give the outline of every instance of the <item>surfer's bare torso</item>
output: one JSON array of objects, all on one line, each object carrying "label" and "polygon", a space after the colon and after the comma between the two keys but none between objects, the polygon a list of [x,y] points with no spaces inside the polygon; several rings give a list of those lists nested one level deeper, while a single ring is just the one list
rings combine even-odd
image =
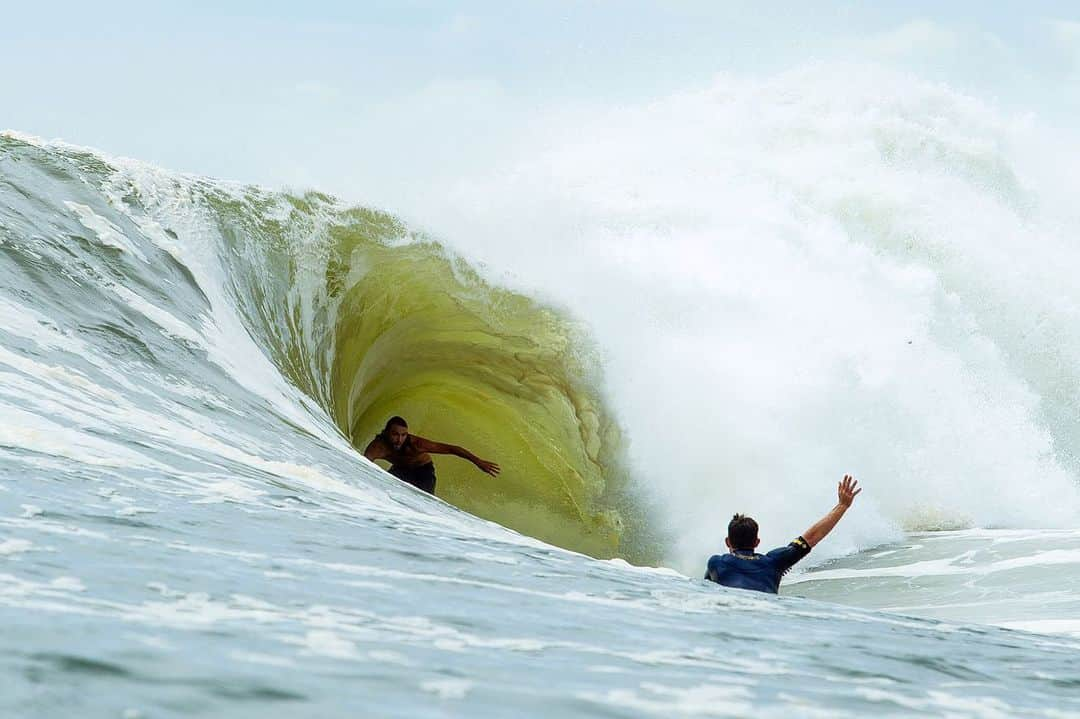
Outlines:
[{"label": "surfer's bare torso", "polygon": [[372,460],[381,459],[390,462],[392,466],[409,467],[417,467],[432,463],[431,453],[451,453],[445,446],[415,435],[409,435],[403,444],[398,448],[393,447],[390,443],[380,436],[373,439],[366,449],[364,453],[367,458]]},{"label": "surfer's bare torso", "polygon": [[390,463],[389,473],[428,492],[434,493],[436,479],[432,454],[455,455],[471,462],[482,471],[496,477],[501,470],[496,463],[481,459],[463,447],[437,442],[409,433],[403,419],[395,417],[380,434],[375,436],[364,451],[365,457],[371,461],[382,460]]}]

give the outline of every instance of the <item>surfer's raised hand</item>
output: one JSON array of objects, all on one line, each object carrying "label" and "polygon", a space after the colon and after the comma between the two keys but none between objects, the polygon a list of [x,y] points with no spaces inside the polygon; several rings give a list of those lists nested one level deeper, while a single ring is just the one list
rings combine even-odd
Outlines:
[{"label": "surfer's raised hand", "polygon": [[498,476],[501,470],[498,464],[477,458],[475,461],[476,466],[482,471],[492,476]]},{"label": "surfer's raised hand", "polygon": [[838,485],[838,502],[845,507],[851,507],[855,496],[859,494],[862,490],[857,488],[858,482],[851,475],[845,475],[842,481]]},{"label": "surfer's raised hand", "polygon": [[832,530],[845,513],[851,506],[855,496],[862,491],[857,485],[857,481],[850,475],[844,475],[843,480],[837,486],[838,498],[838,503],[832,510],[802,534],[803,540],[813,548],[819,542]]}]

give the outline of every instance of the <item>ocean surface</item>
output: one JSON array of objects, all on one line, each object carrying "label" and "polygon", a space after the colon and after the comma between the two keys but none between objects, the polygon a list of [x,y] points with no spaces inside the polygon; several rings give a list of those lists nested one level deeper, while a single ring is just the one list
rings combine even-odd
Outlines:
[{"label": "ocean surface", "polygon": [[[726,86],[645,109],[591,143],[589,126],[498,191],[478,181],[458,198],[483,196],[492,217],[516,215],[523,203],[576,206],[578,254],[567,264],[572,248],[539,242],[551,215],[522,216],[519,234],[453,243],[384,210],[349,205],[321,192],[281,192],[167,172],[139,162],[8,131],[0,137],[0,717],[900,716],[1080,717],[1080,542],[1078,511],[1080,344],[1075,210],[1023,158],[1029,132],[941,89],[914,87],[903,102],[876,103],[870,83],[823,108],[775,87]],[[699,579],[734,510],[760,518],[766,543],[784,543],[831,507],[836,478],[853,470],[867,488],[842,524],[770,597],[717,587]],[[405,415],[418,434],[465,445],[504,467],[496,480],[453,458],[439,458],[439,499],[411,490],[358,453],[391,413]],[[681,186],[673,168],[634,174],[654,152],[682,158],[681,171],[711,191]],[[661,138],[635,158],[603,156],[638,134]],[[694,132],[731,136],[729,148],[693,155]],[[518,252],[533,259],[512,278],[483,270]],[[564,197],[543,180],[554,174],[575,189]],[[628,201],[657,182],[646,205]],[[654,130],[690,121],[685,134]],[[749,124],[747,108],[772,108]],[[574,179],[583,166],[606,172]]]}]

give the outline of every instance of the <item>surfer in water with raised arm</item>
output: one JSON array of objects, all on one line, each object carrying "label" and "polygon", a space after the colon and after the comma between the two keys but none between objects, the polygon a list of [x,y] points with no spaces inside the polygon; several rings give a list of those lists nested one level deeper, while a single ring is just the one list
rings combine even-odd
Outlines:
[{"label": "surfer in water with raised arm", "polygon": [[855,496],[861,492],[852,476],[846,474],[838,486],[838,504],[820,520],[786,546],[772,550],[764,555],[754,552],[759,543],[757,522],[748,516],[736,514],[728,525],[728,535],[725,542],[730,551],[724,555],[714,555],[708,561],[705,579],[725,586],[776,594],[782,577],[792,566],[806,556],[836,525],[852,504]]},{"label": "surfer in water with raised arm", "polygon": [[370,460],[385,460],[391,464],[389,472],[396,477],[430,494],[434,494],[436,482],[435,469],[431,454],[451,454],[469,460],[482,471],[492,476],[497,476],[501,470],[498,464],[481,459],[462,447],[432,441],[409,433],[408,426],[403,417],[393,416],[387,423],[383,431],[370,442],[364,451],[364,456]]}]

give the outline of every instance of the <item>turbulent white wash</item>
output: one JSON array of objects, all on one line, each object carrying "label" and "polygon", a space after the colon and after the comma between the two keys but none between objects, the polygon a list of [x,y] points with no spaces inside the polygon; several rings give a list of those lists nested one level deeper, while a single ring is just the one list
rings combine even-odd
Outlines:
[{"label": "turbulent white wash", "polygon": [[831,505],[834,482],[849,471],[867,486],[859,507],[818,552],[835,555],[899,537],[902,530],[972,527],[1064,527],[1080,520],[1080,331],[1080,286],[1074,280],[1080,261],[1080,220],[1071,165],[1080,142],[942,86],[873,68],[814,66],[761,81],[721,76],[711,86],[642,104],[539,117],[517,149],[485,176],[465,178],[426,194],[409,213],[479,261],[498,279],[563,305],[587,321],[605,356],[607,390],[630,437],[634,469],[666,509],[676,542],[670,559],[685,571],[697,571],[702,556],[720,547],[726,519],[738,510],[760,519],[766,545],[788,541]]}]

